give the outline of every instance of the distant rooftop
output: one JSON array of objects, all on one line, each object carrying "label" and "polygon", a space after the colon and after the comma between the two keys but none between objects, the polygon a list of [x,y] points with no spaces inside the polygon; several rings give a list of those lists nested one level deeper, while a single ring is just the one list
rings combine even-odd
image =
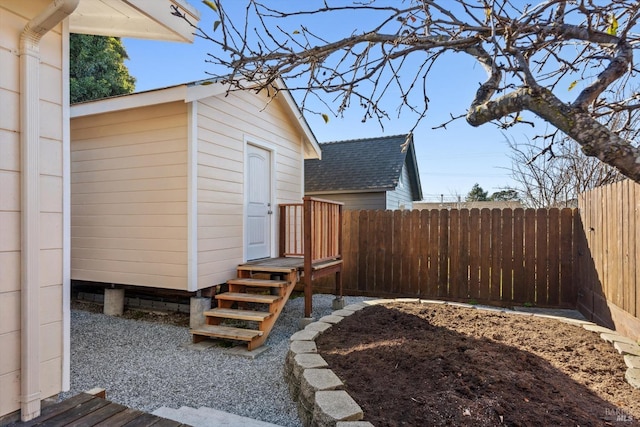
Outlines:
[{"label": "distant rooftop", "polygon": [[[330,192],[342,192],[387,191],[394,190],[398,184],[403,166],[407,159],[411,181],[417,183],[414,192],[414,200],[420,200],[422,196],[412,138],[406,134],[374,138],[348,140],[324,143],[320,144],[322,152],[322,160],[305,160],[305,192],[309,193]],[[410,140],[403,151],[403,146],[409,137]]]}]

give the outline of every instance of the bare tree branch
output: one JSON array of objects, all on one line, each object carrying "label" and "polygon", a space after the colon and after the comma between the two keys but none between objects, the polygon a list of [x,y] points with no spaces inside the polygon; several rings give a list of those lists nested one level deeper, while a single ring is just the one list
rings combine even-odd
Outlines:
[{"label": "bare tree branch", "polygon": [[[248,0],[244,15],[232,16],[225,8],[231,1],[214,0],[219,17],[216,31],[212,34],[196,28],[196,35],[212,42],[217,51],[211,53],[211,61],[227,70],[222,79],[235,90],[258,84],[268,86],[276,79],[285,78],[290,89],[304,92],[302,109],[314,110],[306,104],[312,93],[333,113],[339,115],[354,105],[363,108],[363,121],[374,119],[382,124],[391,117],[388,106],[395,102],[397,115],[412,115],[416,124],[426,116],[430,105],[426,86],[433,64],[445,61],[445,51],[472,57],[486,71],[486,79],[480,83],[466,113],[466,121],[474,127],[493,122],[504,128],[528,122],[518,120],[521,111],[529,111],[577,142],[584,153],[616,168],[625,175],[640,183],[640,152],[637,141],[636,117],[640,109],[639,96],[629,90],[638,86],[637,68],[633,55],[640,46],[640,2],[633,0],[538,0],[529,5],[511,0],[409,0],[405,2],[390,0],[343,1],[332,4],[327,1],[285,2],[275,8],[272,2]],[[352,17],[353,29],[345,29],[326,24],[333,16]],[[570,90],[578,85],[573,101],[566,101]],[[552,131],[549,142],[558,141]],[[333,99],[327,100],[320,94],[328,94]]]}]

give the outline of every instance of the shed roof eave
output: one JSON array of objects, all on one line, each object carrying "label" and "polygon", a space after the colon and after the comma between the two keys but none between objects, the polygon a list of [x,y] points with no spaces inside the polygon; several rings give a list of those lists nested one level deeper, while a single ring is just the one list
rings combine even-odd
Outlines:
[{"label": "shed roof eave", "polygon": [[69,18],[70,31],[74,33],[150,39],[167,41],[192,42],[194,38],[193,29],[188,22],[172,14],[172,7],[176,8],[192,23],[197,25],[200,17],[198,10],[183,0],[82,0],[76,10]]},{"label": "shed roof eave", "polygon": [[186,85],[177,85],[172,87],[118,96],[75,104],[71,106],[71,118],[75,118],[118,111],[171,102],[181,101],[186,102],[186,93],[187,89]]},{"label": "shed roof eave", "polygon": [[379,193],[392,191],[396,188],[393,187],[379,187],[381,188],[358,189],[349,189],[331,190],[313,191],[309,191],[305,190],[305,195],[316,195],[339,194],[348,194],[371,193]]}]

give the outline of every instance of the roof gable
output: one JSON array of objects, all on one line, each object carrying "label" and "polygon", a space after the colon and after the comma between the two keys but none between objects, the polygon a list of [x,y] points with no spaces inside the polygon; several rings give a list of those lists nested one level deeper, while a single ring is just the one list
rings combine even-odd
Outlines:
[{"label": "roof gable", "polygon": [[[180,101],[187,103],[210,97],[227,95],[228,86],[222,82],[212,79],[193,82],[141,92],[110,97],[102,99],[78,103],[71,106],[71,118],[80,117],[143,107],[157,104]],[[278,90],[276,95],[282,101],[289,116],[303,135],[304,159],[310,159],[320,158],[321,154],[320,146],[295,101],[287,89],[285,84],[282,80],[278,80],[273,83]]]},{"label": "roof gable", "polygon": [[[356,192],[391,191],[395,189],[399,181],[403,166],[407,165],[414,200],[421,200],[422,194],[413,144],[413,139],[411,135],[397,135],[385,137],[340,141],[320,144],[322,151],[322,160],[305,160],[305,191],[309,194],[316,194],[336,192]],[[409,140],[404,151],[402,145]]]}]

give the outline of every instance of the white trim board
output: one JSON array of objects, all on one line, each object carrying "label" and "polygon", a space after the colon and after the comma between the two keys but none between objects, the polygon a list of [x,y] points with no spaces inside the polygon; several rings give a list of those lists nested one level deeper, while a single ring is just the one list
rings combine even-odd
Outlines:
[{"label": "white trim board", "polygon": [[198,290],[198,140],[198,103],[196,101],[188,103],[188,110],[187,163],[187,207],[188,213],[187,224],[187,269],[188,273],[187,282],[187,287],[189,291],[194,292]]}]

